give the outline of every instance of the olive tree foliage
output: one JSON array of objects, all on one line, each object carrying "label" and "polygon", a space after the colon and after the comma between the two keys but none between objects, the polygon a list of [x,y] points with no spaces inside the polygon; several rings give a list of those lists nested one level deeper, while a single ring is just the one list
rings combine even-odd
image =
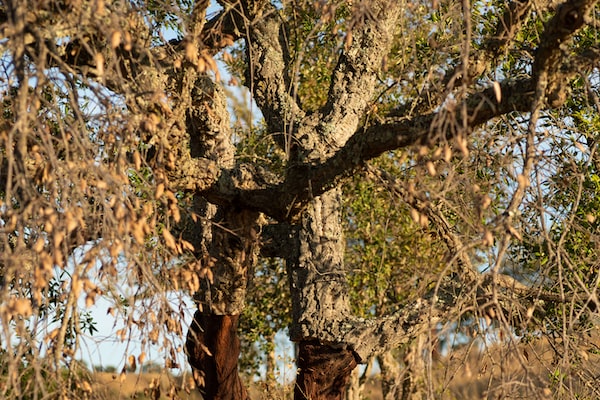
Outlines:
[{"label": "olive tree foliage", "polygon": [[[423,368],[418,343],[434,343],[433,331],[462,330],[486,345],[492,331],[499,349],[488,352],[487,390],[498,396],[593,395],[594,359],[593,342],[598,280],[598,180],[596,138],[599,127],[597,6],[595,1],[425,2],[383,1],[219,1],[215,13],[207,16],[209,1],[7,1],[0,4],[2,117],[0,133],[0,270],[2,374],[2,395],[41,397],[91,393],[82,376],[62,370],[73,363],[83,330],[94,330],[84,311],[102,296],[110,300],[121,338],[162,345],[169,368],[181,362],[171,338],[183,335],[182,317],[186,310],[198,309],[186,345],[197,383],[209,398],[247,398],[237,374],[237,316],[260,336],[289,323],[290,338],[300,346],[295,398],[339,398],[353,368],[400,346],[405,349],[402,397],[444,396],[460,366],[446,364],[449,374],[435,375],[430,356]],[[220,55],[236,81],[247,87],[264,120],[262,126],[234,125],[215,60]],[[165,293],[193,293],[196,304],[174,303]],[[213,331],[233,344],[224,350],[209,335]],[[144,361],[144,353],[129,355],[129,365]],[[542,342],[554,350],[551,355],[537,353]],[[257,315],[272,317],[272,323],[250,320]],[[289,287],[281,287],[284,261]],[[400,392],[388,381],[389,399]],[[165,40],[166,29],[178,36]],[[247,112],[237,120],[252,121]]]}]

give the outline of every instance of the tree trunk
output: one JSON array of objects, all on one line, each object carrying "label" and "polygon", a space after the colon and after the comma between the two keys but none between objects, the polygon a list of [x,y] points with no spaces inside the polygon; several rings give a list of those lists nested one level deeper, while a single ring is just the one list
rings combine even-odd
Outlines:
[{"label": "tree trunk", "polygon": [[299,345],[297,386],[295,392],[295,399],[344,399],[351,372],[359,362],[365,362],[373,356],[405,343],[431,329],[437,313],[429,299],[423,298],[388,317],[376,319],[366,319],[354,317],[350,309],[345,267],[343,262],[345,245],[340,218],[341,189],[335,188],[312,200],[303,214],[297,238],[298,246],[288,259],[287,265],[292,297],[292,323],[290,327],[290,338]]},{"label": "tree trunk", "polygon": [[382,391],[384,400],[419,400],[425,398],[425,386],[426,370],[424,356],[424,347],[427,338],[425,333],[417,336],[414,340],[410,342],[405,351],[403,360],[404,368],[398,361],[393,351],[389,351],[378,357],[381,370]]},{"label": "tree trunk", "polygon": [[370,359],[366,364],[366,368],[361,375],[360,370],[361,369],[355,368],[351,374],[350,381],[347,390],[347,400],[360,400],[364,398],[363,393],[365,389],[367,381],[372,375],[372,372],[374,364],[374,359]]},{"label": "tree trunk", "polygon": [[378,359],[381,371],[381,382],[383,398],[385,400],[397,400],[402,398],[402,394],[403,372],[401,366],[396,359],[392,350],[379,355]]},{"label": "tree trunk", "polygon": [[212,243],[210,251],[214,265],[207,265],[213,273],[213,277],[208,276],[205,270],[202,279],[202,286],[195,296],[198,307],[186,339],[186,348],[189,361],[194,370],[194,378],[205,400],[244,400],[249,397],[238,372],[238,362],[240,350],[240,342],[237,332],[239,317],[243,309],[248,281],[252,277],[253,269],[258,253],[259,214],[255,212],[228,209],[218,211],[214,219],[215,224],[212,228]]},{"label": "tree trunk", "polygon": [[404,357],[405,369],[405,373],[402,385],[402,395],[400,398],[403,400],[420,400],[426,397],[425,394],[425,386],[426,370],[424,356],[424,347],[426,340],[426,335],[418,335],[409,346]]},{"label": "tree trunk", "polygon": [[299,346],[299,355],[297,360],[298,372],[294,393],[294,400],[340,400],[344,399],[352,370],[358,365],[353,353],[348,348],[330,346],[316,341],[302,341]]},{"label": "tree trunk", "polygon": [[207,315],[197,310],[187,336],[186,347],[189,361],[194,370],[195,379],[198,383],[204,400],[244,400],[249,398],[247,392],[238,372],[238,361],[240,350],[240,341],[237,334],[239,315]]},{"label": "tree trunk", "polygon": [[287,260],[291,286],[293,322],[290,331],[292,339],[299,343],[299,352],[297,360],[298,372],[294,396],[295,400],[314,399],[344,399],[351,372],[357,366],[357,359],[352,349],[343,342],[342,324],[350,315],[343,260],[344,254],[344,245],[339,211],[340,199],[340,189],[334,189],[311,202],[302,219],[302,224],[299,235],[299,248],[293,260]]}]

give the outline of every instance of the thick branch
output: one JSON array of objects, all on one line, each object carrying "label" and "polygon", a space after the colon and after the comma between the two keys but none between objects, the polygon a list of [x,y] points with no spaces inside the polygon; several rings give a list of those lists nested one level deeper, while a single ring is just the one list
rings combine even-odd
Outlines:
[{"label": "thick branch", "polygon": [[[292,67],[286,44],[284,21],[276,9],[272,5],[265,6],[264,14],[255,22],[246,26],[247,31],[246,36],[247,59],[246,84],[252,91],[254,98],[264,117],[269,131],[273,133],[284,132],[291,127],[290,122],[303,118],[304,114],[291,93],[291,79],[289,74]],[[282,148],[286,148],[285,135],[276,135],[275,139]]]},{"label": "thick branch", "polygon": [[328,137],[323,138],[333,151],[344,145],[347,140],[356,130],[365,113],[366,109],[372,102],[377,79],[377,73],[380,69],[383,58],[387,55],[392,44],[394,35],[398,29],[398,22],[403,6],[401,2],[384,1],[369,2],[367,15],[354,15],[356,26],[351,27],[352,41],[351,45],[341,54],[333,74],[326,105],[320,112],[320,125],[326,129],[320,130]]},{"label": "thick branch", "polygon": [[588,21],[590,12],[598,1],[590,0],[570,0],[561,5],[553,17],[547,23],[539,46],[536,51],[533,72],[534,77],[538,76],[542,70],[553,71],[557,70],[561,61],[562,49],[559,47],[566,41]]},{"label": "thick branch", "polygon": [[[419,335],[430,331],[441,318],[446,317],[449,310],[460,296],[460,288],[453,283],[451,290],[445,298],[435,296],[425,297],[403,307],[395,313],[386,317],[375,319],[362,319],[356,318],[340,322],[343,326],[352,328],[346,330],[341,342],[349,344],[355,353],[359,363],[363,363],[375,356],[386,352],[408,342]],[[451,302],[446,305],[446,301]]]},{"label": "thick branch", "polygon": [[[295,220],[307,201],[333,187],[342,178],[349,175],[366,161],[391,150],[416,145],[430,145],[452,139],[458,132],[437,132],[431,128],[435,121],[449,111],[444,109],[438,112],[426,114],[415,118],[381,123],[356,132],[338,152],[322,163],[313,165],[307,163],[291,166],[284,182],[277,182],[264,171],[247,165],[237,166],[245,171],[223,171],[216,182],[204,191],[204,195],[217,204],[230,204],[235,203],[239,206],[260,211],[280,221]],[[466,101],[469,117],[468,126],[474,127],[482,124],[495,117],[514,111],[528,111],[533,97],[532,80],[523,80],[502,85],[502,100],[498,103],[493,87],[474,95]],[[450,118],[459,118],[455,114]],[[256,171],[256,177],[252,171]]]},{"label": "thick branch", "polygon": [[540,44],[536,50],[532,73],[533,79],[541,82],[546,89],[547,102],[550,106],[555,107],[562,105],[566,99],[567,94],[565,87],[568,82],[567,75],[561,72],[560,67],[567,55],[562,45],[574,35],[590,19],[589,14],[598,1],[591,0],[571,0],[562,4],[546,25]]},{"label": "thick branch", "polygon": [[[446,108],[410,119],[397,118],[389,119],[357,131],[337,153],[319,164],[302,163],[290,166],[287,176],[283,182],[273,178],[266,171],[247,166],[237,166],[245,169],[244,179],[240,180],[236,170],[222,171],[220,178],[209,185],[198,187],[210,200],[218,204],[230,204],[235,202],[240,206],[261,211],[279,221],[294,220],[309,199],[322,193],[334,186],[342,179],[363,165],[365,161],[372,159],[388,151],[417,145],[430,146],[449,141],[458,136],[467,133],[460,130],[452,130],[442,131],[435,129],[435,122],[445,118],[455,119],[455,126],[462,127],[459,113],[452,112],[466,106],[468,116],[467,127],[473,129],[497,117],[513,112],[528,112],[535,97],[535,81],[529,77],[522,80],[503,82],[498,93],[493,86],[472,95],[461,105],[454,106],[454,110]],[[585,60],[588,66],[596,60],[598,56],[595,52],[588,51],[578,59]],[[575,71],[580,65],[562,69]],[[258,171],[256,176],[249,172],[250,168]]]},{"label": "thick branch", "polygon": [[[344,344],[354,351],[357,362],[363,363],[372,357],[407,343],[419,334],[429,331],[441,318],[447,320],[448,314],[456,306],[458,301],[468,302],[472,296],[465,292],[469,290],[454,276],[447,276],[442,279],[439,290],[433,291],[411,303],[405,305],[395,313],[385,317],[368,319],[351,316],[347,310],[343,310],[345,293],[343,278],[341,278],[342,271],[336,271],[328,266],[318,265],[326,271],[321,271],[321,277],[314,277],[308,280],[308,286],[302,286],[303,293],[310,292],[319,297],[319,307],[316,312],[310,298],[305,296],[301,299],[308,301],[300,316],[295,315],[295,322],[292,326],[290,333],[292,340],[315,341],[322,343]],[[308,269],[292,270],[292,274],[311,274],[310,267]],[[327,301],[328,295],[335,296],[335,312]],[[319,313],[335,315],[339,318],[323,318]]]},{"label": "thick branch", "polygon": [[[432,127],[439,118],[452,118],[458,121],[456,125],[461,127],[460,117],[447,109],[443,109],[437,112],[422,115],[412,119],[385,122],[371,126],[354,134],[337,153],[319,165],[309,165],[305,164],[291,167],[288,177],[282,186],[284,193],[293,193],[300,200],[319,195],[334,185],[341,177],[349,175],[366,161],[392,150],[417,145],[429,146],[452,139],[463,132],[455,131],[439,132]],[[515,111],[528,111],[534,94],[531,80],[504,83],[501,87],[501,100],[498,102],[494,89],[490,88],[472,96],[466,102],[468,119],[467,124],[471,129],[496,117]]]},{"label": "thick branch", "polygon": [[[458,313],[462,305],[480,304],[482,313],[488,313],[494,297],[492,291],[500,291],[500,302],[494,307],[506,307],[512,309],[511,323],[520,324],[532,317],[527,315],[530,308],[536,308],[544,302],[551,303],[567,303],[575,301],[595,311],[597,305],[590,297],[583,294],[579,296],[573,295],[563,299],[557,294],[542,292],[537,288],[527,287],[508,275],[499,274],[495,276],[491,274],[483,274],[475,286],[473,281],[466,284],[460,275],[451,275],[441,278],[438,287],[415,301],[405,305],[395,313],[385,317],[369,319],[350,317],[339,320],[329,320],[327,326],[316,329],[310,325],[304,324],[299,327],[300,331],[294,333],[305,340],[318,340],[322,343],[344,343],[352,349],[359,363],[363,363],[375,356],[407,343],[419,335],[429,331],[441,320],[450,321],[449,314]],[[492,318],[498,318],[498,312],[488,315]]]}]

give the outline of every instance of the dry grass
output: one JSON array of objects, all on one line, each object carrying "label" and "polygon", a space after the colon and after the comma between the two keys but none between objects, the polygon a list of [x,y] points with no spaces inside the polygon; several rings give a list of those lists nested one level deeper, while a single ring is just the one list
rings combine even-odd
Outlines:
[{"label": "dry grass", "polygon": [[[595,377],[600,376],[600,356],[593,345],[589,349],[582,348],[577,362],[578,368],[561,369],[561,352],[559,347],[545,339],[539,339],[528,343],[516,343],[512,345],[492,345],[483,349],[475,347],[459,349],[433,362],[431,375],[433,395],[428,398],[456,400],[509,399],[565,399],[570,398],[593,399],[598,398],[597,389],[585,384]],[[201,395],[193,388],[192,376],[174,377],[167,373],[133,373],[122,375],[117,373],[100,372],[93,374],[95,397],[99,399],[121,400],[128,399],[202,399]],[[248,386],[252,400],[291,400],[293,396],[293,389],[290,385],[285,387],[258,382]],[[362,400],[383,400],[380,377],[376,375],[365,384]]]},{"label": "dry grass", "polygon": [[[202,396],[194,388],[193,382],[190,374],[180,377],[174,377],[167,373],[136,373],[124,374],[104,372],[99,372],[93,375],[95,381],[93,388],[100,399],[104,398],[113,400],[122,399],[151,399],[156,400],[161,399],[171,399],[175,393],[179,399],[202,399]],[[188,389],[189,393],[185,390]]]}]

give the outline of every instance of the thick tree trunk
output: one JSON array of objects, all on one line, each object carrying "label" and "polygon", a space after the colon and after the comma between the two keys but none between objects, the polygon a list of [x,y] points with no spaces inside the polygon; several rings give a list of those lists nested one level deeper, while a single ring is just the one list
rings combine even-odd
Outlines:
[{"label": "thick tree trunk", "polygon": [[299,352],[297,363],[299,369],[294,394],[294,400],[340,400],[344,399],[352,370],[358,365],[353,352],[346,348],[329,346],[316,341],[302,341],[299,346]]},{"label": "thick tree trunk", "polygon": [[294,396],[295,400],[316,399],[344,399],[351,372],[357,366],[357,358],[351,348],[345,344],[341,325],[350,315],[343,260],[344,254],[344,242],[339,212],[340,198],[340,189],[335,189],[313,200],[304,215],[299,235],[299,247],[294,259],[288,261],[288,265],[292,295],[293,321],[290,331],[292,339],[299,343],[299,352],[297,360],[298,372]]},{"label": "thick tree trunk", "polygon": [[244,400],[249,398],[247,392],[238,372],[238,361],[240,350],[240,341],[237,334],[239,315],[208,315],[197,310],[187,336],[186,347],[189,362],[194,369],[195,379],[199,384],[204,400]]},{"label": "thick tree trunk", "polygon": [[344,399],[351,372],[359,362],[366,362],[370,357],[404,343],[430,329],[435,317],[430,302],[425,298],[389,317],[369,320],[355,317],[351,314],[344,262],[345,239],[342,232],[340,207],[341,203],[341,190],[336,188],[312,200],[303,215],[298,235],[299,246],[287,262],[292,298],[292,324],[290,328],[291,339],[299,344],[297,387],[295,391],[295,399]]},{"label": "thick tree trunk", "polygon": [[202,278],[202,286],[195,296],[198,307],[186,339],[186,349],[189,361],[194,370],[194,378],[205,400],[244,400],[249,397],[238,372],[238,362],[240,350],[240,342],[237,332],[239,316],[243,310],[248,280],[252,277],[253,269],[258,253],[259,213],[227,209],[218,211],[213,221],[211,253],[213,265],[207,265],[213,273],[213,277],[207,276],[205,272]]}]

